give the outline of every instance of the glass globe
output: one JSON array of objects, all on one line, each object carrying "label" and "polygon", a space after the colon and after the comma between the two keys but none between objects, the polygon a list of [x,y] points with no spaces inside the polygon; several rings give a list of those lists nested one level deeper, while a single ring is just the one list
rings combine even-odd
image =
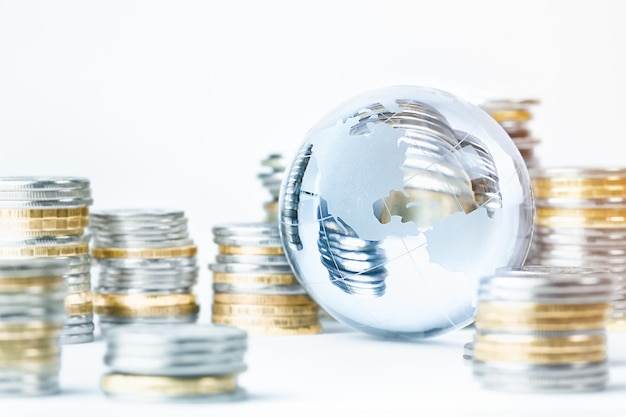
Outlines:
[{"label": "glass globe", "polygon": [[378,337],[423,338],[439,335],[469,325],[475,317],[477,288],[480,278],[492,274],[497,268],[520,266],[525,262],[532,236],[534,208],[528,171],[517,147],[499,124],[480,108],[449,93],[432,88],[413,86],[391,86],[362,94],[339,106],[311,128],[285,174],[279,196],[280,234],[287,257],[297,278],[321,307],[337,320],[355,329]]}]

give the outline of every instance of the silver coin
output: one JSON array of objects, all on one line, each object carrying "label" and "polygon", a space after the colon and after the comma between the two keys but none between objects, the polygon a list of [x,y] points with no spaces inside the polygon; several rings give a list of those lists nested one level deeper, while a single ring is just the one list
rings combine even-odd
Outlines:
[{"label": "silver coin", "polygon": [[190,257],[179,257],[167,258],[145,259],[117,258],[100,258],[97,260],[97,264],[102,267],[125,269],[131,270],[135,269],[148,270],[150,271],[155,270],[181,268],[189,266],[193,266],[197,264],[197,259],[194,255]]},{"label": "silver coin", "polygon": [[141,222],[132,222],[120,221],[100,223],[98,220],[92,221],[89,226],[94,233],[101,236],[132,235],[160,235],[170,233],[180,233],[188,230],[188,219],[185,217],[180,218],[165,222],[162,221],[158,222],[145,221]]},{"label": "silver coin", "polygon": [[75,284],[66,284],[65,289],[66,287],[66,294],[71,294],[87,292],[91,290],[91,285],[90,281],[86,282],[83,282]]},{"label": "silver coin", "polygon": [[99,316],[99,321],[101,326],[106,324],[115,325],[160,325],[176,323],[183,324],[196,322],[198,318],[198,314],[186,314],[182,315],[157,316],[143,317],[135,317],[113,316],[105,316],[103,315]]},{"label": "silver coin", "polygon": [[2,382],[0,379],[0,397],[18,397],[22,396],[27,397],[32,397],[54,395],[60,393],[60,387],[58,378],[47,378],[46,380],[34,382],[33,381],[27,382]]},{"label": "silver coin", "polygon": [[245,236],[250,237],[271,236],[278,237],[279,233],[277,224],[266,222],[245,222],[243,223],[230,223],[213,226],[212,231],[215,236],[223,237],[228,236]]},{"label": "silver coin", "polygon": [[468,342],[464,344],[463,359],[465,365],[468,366],[473,366],[473,360],[474,342]]},{"label": "silver coin", "polygon": [[283,153],[271,153],[261,161],[261,166],[268,167],[276,171],[284,171],[289,165],[290,159],[286,157]]},{"label": "silver coin", "polygon": [[157,222],[165,220],[172,220],[181,218],[185,216],[185,212],[183,210],[175,209],[153,208],[145,208],[135,209],[131,208],[129,209],[117,209],[92,211],[91,216],[94,221],[99,222],[127,221],[131,222],[136,221],[152,221]]},{"label": "silver coin", "polygon": [[210,271],[221,273],[234,273],[273,274],[281,274],[292,273],[293,271],[289,264],[272,264],[264,265],[245,263],[228,263],[220,262],[218,263],[212,263],[208,266]]},{"label": "silver coin", "polygon": [[[180,340],[157,343],[153,343],[149,340],[139,342],[125,343],[119,343],[113,340],[106,340],[106,349],[107,355],[114,357],[144,357],[169,358],[174,356],[201,353],[205,355],[215,355],[211,357],[213,361],[217,358],[221,358],[228,361],[241,360],[247,348],[247,343],[246,339],[233,339],[231,340],[224,340],[219,342],[202,340]],[[221,355],[231,355],[229,356],[219,356]]]},{"label": "silver coin", "polygon": [[152,268],[150,269],[142,267],[138,268],[114,267],[109,267],[105,265],[100,265],[100,274],[109,276],[110,277],[133,277],[137,276],[150,277],[158,277],[187,276],[197,276],[200,268],[195,264],[187,264],[189,265],[184,265],[167,268],[162,267],[160,268]]},{"label": "silver coin", "polygon": [[180,351],[173,353],[163,354],[163,352],[156,352],[151,348],[138,349],[135,347],[134,351],[125,350],[123,346],[115,347],[107,343],[107,349],[104,359],[104,363],[120,371],[120,368],[113,363],[121,364],[119,363],[127,364],[131,362],[135,365],[144,368],[160,369],[164,367],[187,367],[195,365],[225,365],[240,364],[244,363],[244,357],[246,352],[246,348],[235,350],[224,351],[219,353],[208,351]]},{"label": "silver coin", "polygon": [[289,265],[287,259],[284,255],[278,255],[274,256],[270,255],[230,255],[218,254],[215,258],[216,262],[219,263],[233,264],[234,263],[246,264],[265,265]]},{"label": "silver coin", "polygon": [[95,337],[93,333],[75,334],[66,334],[63,330],[60,336],[60,345],[80,344],[87,343],[94,341]]},{"label": "silver coin", "polygon": [[4,201],[26,201],[63,200],[81,198],[91,198],[91,190],[88,188],[76,188],[74,189],[69,189],[55,190],[51,189],[37,190],[4,190],[0,189],[0,204]]},{"label": "silver coin", "polygon": [[166,231],[158,233],[114,233],[101,233],[97,231],[91,230],[94,236],[94,239],[99,242],[110,242],[143,241],[151,242],[161,240],[183,240],[189,238],[189,234],[187,229],[179,231]]},{"label": "silver coin", "polygon": [[202,342],[221,343],[235,341],[245,341],[248,333],[244,330],[230,326],[215,324],[186,324],[184,325],[134,326],[131,328],[120,328],[108,335],[107,342],[119,345],[134,345],[153,344],[158,345],[185,342]]},{"label": "silver coin", "polygon": [[66,176],[53,176],[49,177],[41,176],[9,176],[5,177],[0,177],[0,190],[4,191],[23,190],[68,190],[90,188],[90,180],[86,178]]},{"label": "silver coin", "polygon": [[107,365],[116,372],[145,375],[176,376],[220,375],[227,374],[234,374],[243,372],[247,369],[247,365],[241,361],[216,363],[193,362],[186,364],[178,364],[160,360],[153,360],[146,358],[108,358]]},{"label": "silver coin", "polygon": [[65,321],[64,327],[71,327],[76,325],[91,324],[93,321],[93,314],[86,314],[82,315],[72,315],[67,317]]},{"label": "silver coin", "polygon": [[60,286],[60,291],[33,293],[24,292],[16,293],[0,293],[0,309],[11,309],[23,307],[26,308],[40,307],[52,311],[63,308],[63,304],[66,294]]},{"label": "silver coin", "polygon": [[0,207],[7,209],[35,209],[58,208],[71,208],[86,207],[93,204],[93,198],[69,198],[67,199],[45,200],[10,200],[0,201]]},{"label": "silver coin", "polygon": [[50,258],[28,258],[26,259],[0,259],[0,279],[15,279],[26,278],[51,277],[62,277],[68,268],[68,264],[65,260]]},{"label": "silver coin", "polygon": [[282,242],[279,237],[267,236],[216,236],[213,240],[215,244],[226,246],[243,246],[266,247],[273,247],[282,248]]},{"label": "silver coin", "polygon": [[500,268],[493,275],[480,279],[478,295],[480,300],[494,300],[527,301],[564,304],[579,303],[600,303],[609,301],[612,296],[616,282],[607,269],[574,267],[554,267],[534,265],[528,265],[518,268]]},{"label": "silver coin", "polygon": [[84,324],[79,324],[65,325],[62,330],[63,332],[63,336],[71,336],[76,335],[93,334],[95,327],[93,323],[82,323]]},{"label": "silver coin", "polygon": [[307,294],[305,288],[300,285],[246,285],[222,283],[215,283],[211,285],[214,293],[254,294],[283,295],[298,295]]},{"label": "silver coin", "polygon": [[[48,237],[24,239],[4,239],[0,240],[0,246],[5,247],[19,247],[42,246],[61,246],[87,244],[90,242],[90,236],[85,234],[86,235],[72,236]],[[59,261],[67,259],[69,257],[59,257]],[[33,258],[29,258],[29,263]]]},{"label": "silver coin", "polygon": [[161,294],[184,293],[190,292],[197,283],[197,279],[189,280],[162,280],[157,282],[149,280],[142,281],[138,280],[122,281],[114,280],[100,279],[98,282],[98,292],[103,293],[139,293],[150,294],[157,293]]},{"label": "silver coin", "polygon": [[96,237],[93,244],[93,248],[147,248],[145,249],[154,248],[185,247],[194,245],[193,239],[175,239],[167,240],[145,241],[128,240],[122,241],[104,241],[100,240]]}]

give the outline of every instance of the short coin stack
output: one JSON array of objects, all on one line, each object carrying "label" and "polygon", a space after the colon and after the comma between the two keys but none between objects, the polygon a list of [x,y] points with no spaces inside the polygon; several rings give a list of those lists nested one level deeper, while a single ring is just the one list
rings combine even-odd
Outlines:
[{"label": "short coin stack", "polygon": [[531,107],[539,104],[539,100],[531,99],[522,100],[502,99],[500,100],[492,100],[482,103],[481,107],[488,113],[500,124],[513,140],[525,161],[528,168],[535,168],[539,166],[540,162],[535,151],[536,146],[540,144],[540,140],[533,136],[529,128],[528,123],[533,117]]},{"label": "short coin stack", "polygon": [[557,167],[534,170],[532,177],[532,183],[536,207],[535,231],[528,263],[550,266],[576,266],[609,268],[617,281],[616,291],[614,295],[612,318],[608,326],[609,330],[626,330],[626,169]]},{"label": "short coin stack", "polygon": [[239,327],[248,331],[251,336],[262,335],[295,335],[320,333],[322,329],[319,320],[319,308],[296,279],[283,251],[278,229],[278,224],[274,222],[261,222],[257,223],[232,223],[213,226],[214,242],[218,244],[219,253],[216,257],[216,262],[209,265],[209,269],[213,272],[213,291],[212,322]]},{"label": "short coin stack", "polygon": [[0,259],[59,258],[68,263],[69,267],[66,271],[65,280],[67,295],[65,302],[67,317],[61,333],[61,344],[68,344],[89,342],[94,339],[94,332],[89,249],[89,236],[86,232],[89,218],[89,207],[92,203],[90,183],[89,179],[74,177],[2,177],[0,181]]},{"label": "short coin stack", "polygon": [[53,394],[59,392],[59,373],[61,365],[59,336],[66,317],[64,309],[65,288],[63,276],[67,268],[65,261],[50,259],[30,259],[26,260],[0,260],[0,396],[39,395]]},{"label": "short coin stack", "polygon": [[[476,331],[472,345],[465,344],[465,357],[472,356],[473,375],[488,389],[517,391],[564,392],[595,391],[604,389],[608,378],[605,328],[610,312],[610,301],[614,286],[614,280],[607,269],[526,266],[525,267],[500,269],[493,275],[482,279],[479,285],[477,314],[475,323]],[[467,348],[474,351],[468,354]]]},{"label": "short coin stack", "polygon": [[119,324],[196,322],[199,310],[193,288],[197,282],[198,272],[196,256],[197,248],[189,237],[186,217],[183,211],[177,210],[145,209],[129,209],[95,211],[91,216],[91,228],[93,236],[92,255],[99,271],[97,286],[94,290],[94,310],[98,316],[101,330],[104,334],[110,328]]},{"label": "short coin stack", "polygon": [[265,221],[272,222],[278,222],[278,202],[281,184],[285,175],[285,171],[290,161],[282,153],[272,153],[262,160],[261,163],[264,170],[258,176],[264,186],[271,195],[271,199],[264,204],[266,215]]},{"label": "short coin stack", "polygon": [[110,371],[101,378],[101,389],[109,396],[121,399],[140,400],[213,400],[233,400],[243,398],[245,391],[238,386],[238,375],[247,369],[244,359],[247,348],[247,335],[245,331],[233,327],[199,324],[172,324],[168,325],[148,325],[128,327],[119,327],[108,332],[106,338],[106,350],[104,361]]}]

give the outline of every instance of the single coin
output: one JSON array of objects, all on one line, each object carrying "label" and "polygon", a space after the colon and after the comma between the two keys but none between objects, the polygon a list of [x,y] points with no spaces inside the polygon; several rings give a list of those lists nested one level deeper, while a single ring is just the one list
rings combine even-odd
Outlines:
[{"label": "single coin", "polygon": [[319,324],[319,319],[316,315],[302,316],[242,316],[222,315],[212,314],[212,321],[216,323],[246,328],[247,327],[286,327],[291,328],[301,326],[310,326]]},{"label": "single coin", "polygon": [[93,293],[93,300],[94,306],[99,307],[144,308],[190,305],[196,305],[196,297],[194,293],[176,294],[157,294],[153,295],[147,294],[109,294]]},{"label": "single coin", "polygon": [[307,295],[276,295],[254,294],[239,294],[222,293],[218,294],[213,294],[213,300],[215,303],[236,304],[272,305],[315,305],[315,302]]},{"label": "single coin", "polygon": [[212,314],[219,316],[250,316],[254,317],[273,316],[317,316],[319,313],[319,307],[315,305],[285,305],[281,306],[263,305],[231,304],[212,304]]},{"label": "single coin", "polygon": [[212,275],[212,279],[214,283],[220,283],[240,285],[295,285],[300,284],[293,273],[232,273],[214,272]]},{"label": "single coin", "polygon": [[95,258],[168,258],[189,257],[196,256],[197,252],[197,246],[185,246],[183,247],[159,248],[106,248],[94,247],[92,251],[92,256]]},{"label": "single coin", "polygon": [[284,255],[284,252],[282,246],[242,246],[222,245],[218,245],[218,250],[220,254],[231,255],[256,255],[275,256]]},{"label": "single coin", "polygon": [[206,376],[194,377],[157,376],[151,375],[133,375],[121,373],[108,373],[103,376],[101,382],[101,387],[104,392],[108,394],[156,394],[170,396],[190,396],[214,394],[234,391],[237,387],[237,375]]},{"label": "single coin", "polygon": [[200,308],[198,304],[187,305],[167,306],[142,306],[134,307],[104,306],[100,305],[94,306],[94,312],[99,315],[104,316],[141,317],[183,316],[185,316],[198,313]]}]

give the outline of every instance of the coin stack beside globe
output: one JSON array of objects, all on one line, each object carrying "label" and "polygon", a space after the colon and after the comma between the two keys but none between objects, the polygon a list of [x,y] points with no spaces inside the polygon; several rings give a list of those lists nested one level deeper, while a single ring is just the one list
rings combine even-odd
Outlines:
[{"label": "coin stack beside globe", "polygon": [[118,327],[107,332],[104,362],[110,370],[101,377],[101,388],[106,395],[119,399],[142,400],[213,400],[217,401],[241,399],[245,396],[245,392],[238,384],[238,375],[247,369],[244,357],[247,350],[247,335],[244,330],[226,326],[198,324],[169,324],[164,325],[141,325],[130,328],[126,326]]},{"label": "coin stack beside globe", "polygon": [[255,223],[232,223],[213,226],[214,242],[218,244],[218,253],[214,262],[208,266],[212,272],[213,290],[212,321],[215,323],[243,328],[252,336],[317,334],[322,331],[319,319],[319,307],[309,296],[304,288],[298,282],[284,254],[276,222],[259,222]]},{"label": "coin stack beside globe", "polygon": [[93,237],[92,256],[97,264],[98,281],[94,291],[94,310],[98,317],[101,331],[105,334],[112,326],[145,323],[177,323],[194,322],[198,319],[199,307],[193,290],[198,278],[197,249],[188,232],[188,221],[184,211],[155,209],[121,209],[96,211],[91,214],[91,229]]},{"label": "coin stack beside globe", "polygon": [[606,332],[615,280],[608,270],[591,268],[526,266],[519,268],[507,268],[498,270],[495,274],[481,280],[478,292],[478,306],[475,324],[476,330],[473,343],[465,345],[464,358],[471,356],[473,375],[487,389],[515,391],[566,392],[595,391],[605,389],[609,374],[607,359]]},{"label": "coin stack beside globe", "polygon": [[258,177],[264,186],[270,194],[271,198],[269,201],[265,202],[263,206],[266,214],[265,221],[272,222],[278,222],[278,203],[281,184],[285,174],[285,171],[290,161],[281,153],[272,153],[262,160],[261,163],[263,171],[258,174]]},{"label": "coin stack beside globe", "polygon": [[64,303],[66,293],[63,276],[68,268],[66,262],[56,259],[37,259],[0,260],[0,396],[31,396],[53,394],[59,392],[59,374],[61,366],[61,358],[60,333],[66,318]]},{"label": "coin stack beside globe", "polygon": [[93,310],[91,284],[91,263],[89,255],[89,236],[86,232],[89,218],[89,206],[93,203],[89,179],[74,177],[1,177],[0,182],[0,259],[11,259],[59,258],[69,264],[65,276],[65,286],[67,293],[65,304],[67,315],[65,324],[61,332],[61,344],[67,344],[91,342],[94,338]]},{"label": "coin stack beside globe", "polygon": [[528,125],[529,121],[533,119],[532,107],[539,104],[539,100],[533,99],[518,100],[508,99],[502,99],[482,102],[481,107],[495,119],[504,129],[512,139],[519,150],[526,164],[529,169],[539,167],[540,161],[536,153],[536,147],[542,142],[533,135]]},{"label": "coin stack beside globe", "polygon": [[554,167],[536,170],[533,174],[532,183],[536,207],[535,229],[532,246],[527,263],[551,266],[579,266],[609,268],[618,282],[613,301],[613,313],[608,329],[626,331],[626,169],[593,168],[589,167],[581,168],[571,167],[558,168]]}]

